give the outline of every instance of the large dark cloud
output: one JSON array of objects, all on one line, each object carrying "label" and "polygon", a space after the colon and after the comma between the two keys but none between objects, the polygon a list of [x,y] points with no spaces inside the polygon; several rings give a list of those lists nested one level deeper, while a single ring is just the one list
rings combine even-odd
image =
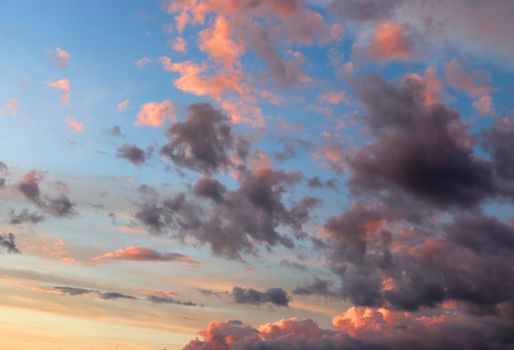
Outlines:
[{"label": "large dark cloud", "polygon": [[161,154],[170,159],[177,165],[199,171],[209,173],[229,165],[230,161],[227,153],[234,147],[234,137],[227,117],[220,111],[216,109],[207,103],[197,103],[189,106],[189,113],[184,121],[173,124],[167,131],[168,143],[162,147]]},{"label": "large dark cloud", "polygon": [[15,236],[11,233],[2,233],[4,234],[0,234],[0,253],[2,250],[7,252],[8,253],[20,253],[20,250],[17,248],[15,240]]},{"label": "large dark cloud", "polygon": [[[293,241],[286,235],[278,232],[278,226],[288,227],[300,235],[304,223],[309,220],[309,210],[319,203],[315,198],[309,197],[303,198],[289,206],[284,203],[283,197],[301,178],[301,173],[269,169],[263,169],[255,172],[249,171],[243,172],[239,180],[239,187],[233,190],[226,189],[216,180],[209,178],[201,179],[193,188],[194,196],[180,193],[170,198],[158,201],[153,198],[144,202],[134,216],[150,230],[157,233],[169,233],[180,238],[193,238],[198,242],[208,244],[214,254],[234,259],[243,259],[242,253],[255,253],[258,243],[270,247],[278,244],[288,247],[293,247]],[[203,197],[212,199],[211,204],[199,202]]]},{"label": "large dark cloud", "polygon": [[427,107],[424,103],[425,85],[418,80],[407,78],[400,84],[394,85],[380,76],[374,75],[363,79],[357,85],[358,96],[368,110],[365,121],[375,140],[366,144],[349,155],[347,161],[352,173],[349,184],[356,193],[373,193],[402,191],[441,207],[454,205],[465,207],[475,206],[484,198],[495,195],[492,170],[489,163],[478,158],[473,151],[472,137],[468,133],[467,126],[460,120],[458,112],[437,103]]},{"label": "large dark cloud", "polygon": [[283,307],[287,307],[290,301],[290,297],[288,296],[287,292],[280,288],[270,288],[263,292],[250,288],[242,288],[237,286],[231,291],[231,295],[234,301],[235,302],[241,304],[249,304],[258,305],[268,303],[278,306]]}]

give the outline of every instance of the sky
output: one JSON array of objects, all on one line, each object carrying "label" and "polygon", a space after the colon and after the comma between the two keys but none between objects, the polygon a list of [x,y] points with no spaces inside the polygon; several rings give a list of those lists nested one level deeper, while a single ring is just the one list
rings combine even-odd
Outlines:
[{"label": "sky", "polygon": [[227,350],[514,349],[514,21],[514,2],[507,0],[185,0],[70,1],[3,0],[0,9],[0,344],[8,350]]}]

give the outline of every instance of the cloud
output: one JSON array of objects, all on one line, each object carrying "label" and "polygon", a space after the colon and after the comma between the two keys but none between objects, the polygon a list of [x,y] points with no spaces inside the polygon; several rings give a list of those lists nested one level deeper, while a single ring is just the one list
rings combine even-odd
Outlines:
[{"label": "cloud", "polygon": [[[483,146],[492,157],[495,172],[502,183],[500,186],[504,187],[509,185],[514,177],[514,154],[512,150],[514,146],[514,116],[504,117],[498,120],[488,129],[483,130],[480,136]],[[513,190],[513,189],[511,184],[509,192]]]},{"label": "cloud", "polygon": [[444,64],[444,69],[446,82],[453,88],[466,91],[470,97],[476,97],[486,95],[491,93],[493,89],[488,83],[489,77],[485,72],[477,71],[470,73],[466,71],[457,58],[454,58]]},{"label": "cloud", "polygon": [[199,332],[201,339],[196,338],[188,343],[183,349],[188,350],[213,349],[220,350],[252,349],[275,350],[283,349],[314,350],[338,349],[345,350],[366,350],[379,349],[388,350],[414,348],[422,350],[439,350],[463,348],[472,349],[493,349],[508,350],[514,340],[507,335],[513,330],[513,323],[498,321],[483,322],[475,317],[470,320],[457,316],[443,314],[415,316],[383,309],[359,308],[352,307],[333,319],[333,324],[336,329],[322,329],[314,320],[293,318],[280,320],[276,322],[263,324],[255,328],[236,320],[221,322],[212,320],[206,329]]},{"label": "cloud", "polygon": [[4,109],[0,109],[0,116],[7,114],[12,116],[16,115],[20,106],[19,100],[12,98],[11,99],[7,99],[4,104]]},{"label": "cloud", "polygon": [[298,295],[306,296],[313,295],[320,295],[326,297],[335,295],[331,288],[334,283],[333,281],[321,279],[316,277],[311,283],[304,286],[298,287],[293,291],[293,294]]},{"label": "cloud", "polygon": [[489,95],[483,95],[477,100],[473,103],[473,106],[480,114],[485,115],[490,115],[494,113],[494,108],[491,96]]},{"label": "cloud", "polygon": [[203,306],[199,304],[194,302],[188,301],[181,301],[169,296],[158,293],[159,294],[151,294],[146,297],[147,298],[145,299],[154,304],[169,304],[185,306]]},{"label": "cloud", "polygon": [[22,180],[17,184],[17,189],[29,200],[49,214],[55,217],[70,217],[76,215],[75,204],[71,202],[65,194],[61,194],[57,197],[53,198],[50,197],[42,198],[39,184],[43,178],[44,174],[36,171],[37,170],[32,170],[24,175]]},{"label": "cloud", "polygon": [[[152,197],[143,201],[134,217],[152,232],[160,234],[167,234],[180,239],[193,238],[199,243],[208,244],[215,255],[241,260],[243,259],[242,253],[254,254],[259,244],[269,247],[280,245],[291,248],[293,244],[291,238],[277,231],[279,227],[289,227],[298,237],[302,237],[302,226],[308,219],[310,209],[317,204],[317,200],[309,197],[301,199],[287,206],[282,197],[301,179],[301,173],[269,169],[261,169],[257,171],[243,171],[238,179],[239,187],[235,189],[224,191],[219,188],[217,193],[198,191],[204,185],[205,179],[193,187],[197,189],[197,196],[180,193],[163,200]],[[214,200],[207,202],[197,200],[205,197],[209,194]],[[212,181],[210,181],[209,186],[220,187]]]},{"label": "cloud", "polygon": [[68,62],[70,58],[70,54],[66,51],[60,48],[56,48],[55,51],[55,56],[56,56],[59,67],[64,68],[66,67]]},{"label": "cloud", "polygon": [[363,22],[390,18],[395,8],[401,4],[404,0],[348,0],[342,1],[334,0],[329,4],[328,9],[337,16],[343,19],[358,22]]},{"label": "cloud", "polygon": [[9,216],[9,222],[10,224],[17,225],[27,223],[36,224],[44,220],[45,218],[44,216],[36,212],[31,212],[26,208],[25,208],[18,213],[13,209],[9,210],[8,214]]},{"label": "cloud", "polygon": [[149,153],[135,145],[125,144],[118,148],[117,158],[125,159],[137,166],[141,166],[147,162],[148,158],[151,154],[151,149]]},{"label": "cloud", "polygon": [[209,173],[229,165],[229,159],[227,153],[234,147],[234,138],[227,118],[218,110],[206,103],[199,103],[188,106],[189,113],[184,121],[173,124],[167,131],[168,143],[161,148],[161,154],[171,160],[176,164],[194,170]]},{"label": "cloud", "polygon": [[377,60],[390,60],[395,59],[405,61],[410,59],[414,53],[415,47],[413,38],[407,33],[404,25],[389,22],[385,22],[378,25],[372,37],[368,51],[370,57]]},{"label": "cloud", "polygon": [[140,68],[144,68],[147,64],[151,62],[151,59],[147,57],[143,57],[137,60],[136,60],[135,64]]},{"label": "cloud", "polygon": [[[357,193],[369,191],[390,191],[401,190],[440,206],[458,205],[463,206],[474,206],[487,196],[495,196],[494,185],[490,164],[478,158],[473,152],[473,142],[466,125],[461,121],[458,113],[439,104],[428,107],[424,105],[426,87],[417,79],[407,78],[399,85],[393,85],[378,75],[365,78],[357,85],[358,95],[368,111],[365,121],[375,139],[358,149],[352,150],[345,154],[345,165],[351,169],[350,188]],[[425,130],[432,130],[429,135]]]},{"label": "cloud", "polygon": [[115,300],[120,299],[137,300],[138,298],[134,296],[122,293],[109,291],[110,292],[104,292],[92,289],[87,289],[74,287],[64,286],[57,286],[50,289],[44,287],[44,290],[50,292],[55,291],[61,294],[66,294],[72,296],[79,296],[91,294],[95,295],[104,300]]},{"label": "cloud", "polygon": [[119,260],[144,261],[167,262],[179,262],[194,265],[200,264],[198,262],[188,256],[176,253],[161,253],[152,249],[136,246],[128,246],[128,247],[119,249],[93,258],[92,261]]},{"label": "cloud", "polygon": [[182,52],[186,52],[186,41],[181,37],[177,37],[175,41],[172,46],[172,48],[176,51]]},{"label": "cloud", "polygon": [[122,112],[126,110],[130,107],[130,101],[129,99],[125,99],[125,100],[119,102],[116,107],[116,111],[118,112]]},{"label": "cloud", "polygon": [[287,292],[280,288],[270,288],[263,292],[250,288],[242,288],[237,286],[232,289],[231,295],[234,301],[239,304],[247,304],[258,305],[268,303],[281,307],[288,307],[290,300],[289,295],[288,297]]},{"label": "cloud", "polygon": [[62,91],[61,98],[62,103],[65,104],[69,104],[70,102],[70,96],[71,84],[69,80],[67,79],[60,79],[60,80],[44,83],[49,87],[54,88]]},{"label": "cloud", "polygon": [[2,250],[8,252],[6,253],[19,254],[20,252],[21,251],[17,248],[15,240],[15,236],[11,233],[3,233],[1,234],[0,235],[0,251]]},{"label": "cloud", "polygon": [[348,102],[348,98],[345,92],[343,91],[328,91],[319,95],[318,98],[320,100],[328,103],[334,105],[336,105],[342,102],[346,103]]},{"label": "cloud", "polygon": [[148,126],[156,128],[162,126],[166,118],[173,120],[175,119],[175,115],[174,106],[170,100],[164,100],[160,102],[150,102],[142,105],[137,115],[137,119],[134,125],[141,126]]},{"label": "cloud", "polygon": [[75,132],[80,133],[84,132],[85,130],[85,124],[77,120],[72,116],[70,116],[65,119],[66,124],[68,124]]}]

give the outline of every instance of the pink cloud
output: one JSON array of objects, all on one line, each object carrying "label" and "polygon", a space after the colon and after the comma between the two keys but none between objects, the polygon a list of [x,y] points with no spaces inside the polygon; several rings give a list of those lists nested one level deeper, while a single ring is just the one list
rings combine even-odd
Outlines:
[{"label": "pink cloud", "polygon": [[493,88],[486,82],[489,80],[488,76],[485,72],[477,71],[469,72],[464,69],[459,61],[455,57],[444,65],[445,77],[447,83],[454,88],[457,89],[466,91],[470,97],[476,97],[492,93]]},{"label": "pink cloud", "polygon": [[61,98],[62,103],[66,104],[70,103],[70,94],[71,84],[69,80],[67,79],[62,79],[55,81],[46,83],[47,86],[53,88],[58,89],[62,91]]},{"label": "pink cloud", "polygon": [[485,115],[490,115],[494,113],[494,108],[491,96],[489,95],[483,95],[477,100],[473,103],[473,106],[480,114]]},{"label": "pink cloud", "polygon": [[196,265],[199,263],[188,256],[176,253],[163,253],[147,248],[136,246],[128,246],[128,247],[119,249],[112,252],[108,252],[102,255],[93,258],[92,260],[98,262],[108,260],[121,260],[144,261],[155,261],[168,262],[172,261],[190,264],[191,265]]},{"label": "pink cloud", "polygon": [[122,112],[126,110],[130,107],[130,101],[129,99],[125,99],[117,104],[116,111],[118,112]]},{"label": "pink cloud", "polygon": [[406,34],[404,25],[388,22],[384,22],[377,27],[371,41],[371,45],[369,49],[369,53],[373,58],[381,60],[387,60],[391,59],[406,60],[410,59],[414,50],[414,45],[411,39]]},{"label": "pink cloud", "polygon": [[212,58],[223,63],[229,70],[238,62],[238,57],[244,53],[245,49],[243,45],[237,43],[231,38],[232,36],[230,24],[224,16],[217,16],[212,28],[205,29],[199,33],[199,47],[202,51],[206,51]]},{"label": "pink cloud", "polygon": [[15,116],[16,115],[20,105],[19,101],[17,99],[11,98],[12,99],[7,99],[4,104],[4,109],[0,109],[0,116],[4,114],[9,114],[7,115]]},{"label": "pink cloud", "polygon": [[319,95],[318,98],[320,100],[331,104],[336,105],[342,102],[348,102],[348,98],[345,92],[343,91],[328,91]]},{"label": "pink cloud", "polygon": [[186,44],[185,40],[181,37],[177,37],[175,41],[171,46],[175,51],[184,52],[186,51]]},{"label": "pink cloud", "polygon": [[441,94],[443,94],[443,84],[437,79],[437,75],[434,67],[430,65],[425,71],[424,77],[422,77],[417,74],[413,73],[408,75],[407,77],[418,81],[424,84],[424,105],[429,106],[440,102]]},{"label": "pink cloud", "polygon": [[65,119],[66,124],[68,124],[75,132],[80,133],[84,132],[85,128],[85,127],[84,123],[78,121],[72,116],[70,116]]},{"label": "pink cloud", "polygon": [[60,48],[56,48],[55,50],[55,54],[58,60],[58,64],[61,68],[65,68],[69,59],[70,59],[70,54],[66,51]]},{"label": "pink cloud", "polygon": [[166,118],[174,120],[175,118],[174,106],[171,101],[167,100],[163,100],[162,102],[150,102],[142,105],[137,115],[137,119],[134,124],[138,126],[143,126],[158,127],[162,126]]}]

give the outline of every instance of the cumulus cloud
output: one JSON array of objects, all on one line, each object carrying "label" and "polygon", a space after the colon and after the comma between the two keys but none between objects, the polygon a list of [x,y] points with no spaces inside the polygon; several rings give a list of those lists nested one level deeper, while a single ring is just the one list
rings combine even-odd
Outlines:
[{"label": "cumulus cloud", "polygon": [[125,159],[129,161],[136,166],[140,166],[146,163],[148,159],[152,152],[152,149],[145,151],[136,145],[124,144],[118,148],[117,158]]},{"label": "cumulus cloud", "polygon": [[140,126],[159,127],[163,125],[166,119],[175,120],[175,115],[174,106],[170,100],[164,100],[160,102],[152,102],[146,103],[141,106],[136,118],[137,118],[135,125]]},{"label": "cumulus cloud", "polygon": [[242,288],[237,286],[231,291],[231,295],[234,301],[239,304],[249,304],[258,305],[268,303],[281,307],[287,307],[290,301],[290,297],[288,296],[287,292],[280,288],[270,288],[263,292],[250,288]]},{"label": "cumulus cloud", "polygon": [[183,166],[198,171],[209,173],[229,165],[228,153],[234,146],[234,138],[227,117],[222,114],[222,112],[205,103],[198,103],[189,106],[189,113],[184,121],[173,124],[167,131],[168,143],[162,147],[161,154],[173,161],[176,165]]},{"label": "cumulus cloud", "polygon": [[[243,259],[242,253],[254,253],[259,245],[271,247],[277,245],[292,247],[294,242],[285,234],[278,232],[278,227],[288,227],[301,236],[302,226],[308,219],[310,210],[318,203],[314,198],[303,198],[289,206],[284,203],[283,196],[302,178],[300,173],[269,169],[261,169],[257,171],[243,171],[239,179],[239,188],[224,191],[221,185],[212,180],[202,180],[194,186],[194,196],[183,193],[161,200],[152,197],[143,202],[135,216],[140,222],[152,232],[170,235],[181,238],[193,238],[198,242],[208,244],[214,254],[234,259]],[[213,200],[208,203],[200,203],[198,199],[208,197]]]},{"label": "cumulus cloud", "polygon": [[186,255],[175,253],[162,253],[152,249],[136,246],[127,246],[129,247],[119,249],[112,252],[108,252],[102,255],[93,258],[92,260],[98,262],[108,260],[120,260],[143,261],[168,262],[179,262],[194,265],[200,264],[197,261]]}]

